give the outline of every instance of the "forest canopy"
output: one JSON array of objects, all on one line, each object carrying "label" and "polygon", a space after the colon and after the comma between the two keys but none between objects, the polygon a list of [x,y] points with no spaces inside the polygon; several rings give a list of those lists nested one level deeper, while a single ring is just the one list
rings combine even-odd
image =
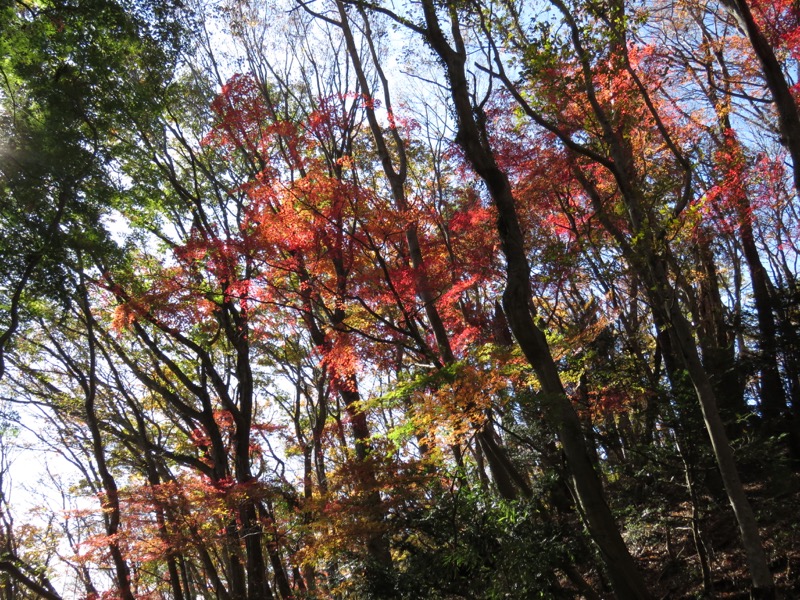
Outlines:
[{"label": "forest canopy", "polygon": [[274,0],[0,0],[0,598],[192,600],[589,598],[791,598],[800,594],[800,289],[798,279],[800,220],[800,8],[789,0],[418,0]]}]

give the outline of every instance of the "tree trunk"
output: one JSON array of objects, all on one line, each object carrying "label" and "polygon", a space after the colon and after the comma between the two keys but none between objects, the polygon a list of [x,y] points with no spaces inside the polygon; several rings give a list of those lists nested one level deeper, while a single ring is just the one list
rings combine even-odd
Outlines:
[{"label": "tree trunk", "polygon": [[746,0],[725,0],[724,2],[738,21],[742,29],[747,36],[761,65],[765,81],[772,95],[778,114],[778,122],[781,135],[781,142],[788,150],[792,157],[794,178],[796,190],[800,193],[800,114],[790,89],[774,51],[766,37],[756,22],[754,17]]},{"label": "tree trunk", "polygon": [[702,232],[697,244],[697,253],[700,267],[703,275],[700,281],[697,306],[698,335],[703,357],[703,363],[708,373],[720,404],[719,408],[727,429],[732,437],[738,437],[743,431],[738,419],[749,412],[744,399],[744,386],[736,364],[733,332],[725,320],[724,307],[720,292],[716,267],[708,239]]},{"label": "tree trunk", "polygon": [[[682,311],[674,290],[670,284],[663,262],[650,251],[643,249],[647,256],[647,264],[641,275],[646,284],[653,310],[661,312],[668,327],[668,333],[673,346],[679,353],[695,389],[705,424],[724,485],[738,524],[753,584],[754,593],[768,598],[774,593],[774,583],[766,559],[752,507],[747,499],[740,479],[731,447],[718,409],[713,387],[700,359],[690,325]],[[639,261],[634,260],[631,264],[636,265]]]},{"label": "tree trunk", "polygon": [[131,587],[131,574],[129,566],[116,539],[121,522],[121,514],[117,484],[107,464],[104,444],[95,407],[97,392],[97,381],[96,362],[97,346],[94,330],[94,321],[89,304],[89,297],[85,282],[85,275],[81,270],[80,279],[81,308],[85,320],[89,358],[88,372],[84,373],[65,353],[62,357],[74,370],[78,377],[85,396],[84,403],[86,422],[91,434],[93,456],[95,460],[103,489],[102,508],[106,533],[109,539],[108,548],[114,565],[117,590],[121,600],[135,600]]},{"label": "tree trunk", "polygon": [[544,334],[535,324],[531,309],[530,271],[514,200],[507,175],[497,166],[483,126],[477,119],[470,98],[465,68],[466,54],[455,11],[451,11],[451,33],[456,46],[454,51],[441,29],[436,8],[432,0],[422,0],[427,28],[425,34],[428,43],[443,63],[450,83],[451,95],[457,119],[457,140],[472,166],[485,183],[498,212],[497,226],[506,260],[506,288],[503,295],[503,307],[512,332],[539,379],[546,416],[556,429],[565,454],[579,505],[589,532],[599,549],[618,597],[622,599],[642,599],[650,597],[640,573],[623,540],[613,516],[606,502],[601,483],[592,466],[578,416],[566,395]]},{"label": "tree trunk", "polygon": [[740,235],[743,252],[749,270],[759,329],[759,361],[761,376],[761,408],[767,432],[774,434],[783,430],[786,407],[786,396],[778,367],[776,326],[770,290],[771,284],[766,270],[762,264],[756,247],[752,223],[751,208],[746,198],[741,201],[746,204],[739,207]]}]

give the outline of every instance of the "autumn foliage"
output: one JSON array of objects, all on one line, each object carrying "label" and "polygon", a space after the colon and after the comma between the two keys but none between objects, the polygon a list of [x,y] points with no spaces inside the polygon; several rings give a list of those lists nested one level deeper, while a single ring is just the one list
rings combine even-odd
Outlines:
[{"label": "autumn foliage", "polygon": [[[145,70],[131,74],[130,98],[110,96],[99,106],[79,111],[82,95],[101,94],[101,84],[80,86],[75,53],[88,50],[59,25],[62,7],[11,7],[6,18],[54,37],[66,59],[50,79],[62,83],[87,132],[78,146],[95,152],[92,173],[30,183],[36,194],[13,197],[36,213],[35,195],[62,204],[48,231],[65,235],[59,293],[48,294],[44,245],[22,264],[14,293],[0,292],[0,314],[13,323],[0,338],[2,397],[19,410],[3,412],[2,437],[28,430],[76,475],[48,473],[62,506],[39,508],[39,523],[25,523],[0,489],[0,596],[11,598],[298,600],[305,598],[649,598],[663,589],[669,598],[722,592],[724,584],[768,599],[797,591],[796,550],[775,507],[796,502],[800,441],[800,319],[797,273],[800,220],[792,175],[793,155],[740,3],[643,2],[441,3],[423,0],[401,8],[390,3],[326,2],[276,6],[236,1],[219,8],[213,28],[189,18],[181,60],[154,92]],[[800,14],[792,1],[753,0],[748,6],[796,97]],[[43,81],[4,59],[1,128],[30,141],[11,108],[44,120]],[[157,47],[160,11],[144,2],[135,18]],[[19,189],[8,161],[0,163],[0,193]],[[11,471],[0,445],[0,488]],[[0,212],[4,234],[12,217]]]}]

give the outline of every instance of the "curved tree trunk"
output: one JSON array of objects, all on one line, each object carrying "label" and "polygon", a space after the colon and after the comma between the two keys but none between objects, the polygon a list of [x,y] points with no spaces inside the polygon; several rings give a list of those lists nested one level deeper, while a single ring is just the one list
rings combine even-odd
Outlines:
[{"label": "curved tree trunk", "polygon": [[108,548],[114,565],[117,590],[122,600],[135,600],[131,586],[131,575],[130,568],[116,539],[121,522],[121,514],[117,484],[110,470],[106,459],[104,442],[101,435],[98,417],[95,408],[97,393],[97,374],[96,370],[97,346],[94,331],[94,323],[89,304],[89,298],[85,283],[85,274],[81,271],[79,287],[81,306],[86,327],[89,359],[88,372],[83,372],[68,355],[62,352],[65,362],[73,368],[79,380],[85,396],[84,406],[86,422],[91,434],[92,450],[103,489],[102,508],[106,533],[109,539]]},{"label": "curved tree trunk", "polygon": [[589,532],[599,549],[618,598],[641,599],[650,597],[639,570],[627,549],[606,500],[599,478],[592,465],[579,419],[565,392],[544,333],[535,324],[531,309],[530,269],[508,177],[497,165],[488,143],[485,129],[476,117],[470,97],[465,68],[466,54],[455,10],[451,10],[451,33],[456,49],[451,47],[441,28],[435,5],[431,0],[422,0],[427,28],[424,32],[426,40],[444,65],[450,84],[451,96],[457,120],[457,140],[472,166],[485,183],[498,212],[497,227],[506,261],[506,288],[503,295],[503,307],[511,330],[526,358],[536,373],[542,388],[546,416],[557,432],[565,454],[579,505]]},{"label": "curved tree trunk", "polygon": [[737,20],[750,41],[754,52],[761,64],[764,79],[772,95],[778,114],[778,122],[781,135],[781,142],[788,150],[792,157],[794,178],[796,190],[800,193],[800,112],[791,91],[774,51],[764,33],[756,22],[748,4],[747,0],[723,0],[725,4]]}]

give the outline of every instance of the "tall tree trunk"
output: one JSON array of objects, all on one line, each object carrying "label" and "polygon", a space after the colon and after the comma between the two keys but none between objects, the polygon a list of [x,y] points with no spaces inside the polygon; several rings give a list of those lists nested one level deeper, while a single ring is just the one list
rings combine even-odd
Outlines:
[{"label": "tall tree trunk", "polygon": [[601,483],[592,466],[579,418],[566,394],[544,333],[535,324],[531,309],[530,271],[515,203],[507,176],[497,165],[489,145],[483,122],[477,118],[470,97],[465,68],[466,52],[454,8],[450,10],[451,33],[456,49],[452,48],[441,28],[435,4],[430,0],[423,0],[422,4],[427,28],[423,31],[427,42],[441,60],[449,80],[452,101],[457,119],[457,140],[472,166],[485,183],[498,212],[497,227],[506,261],[506,286],[503,296],[503,307],[512,332],[528,361],[536,373],[543,391],[542,395],[546,416],[557,432],[565,454],[579,505],[591,537],[596,542],[618,597],[626,599],[642,599],[650,597],[639,570],[625,544],[605,498]]},{"label": "tall tree trunk", "polygon": [[81,295],[80,301],[87,332],[87,340],[89,355],[88,371],[84,372],[69,356],[62,352],[62,357],[74,370],[79,380],[85,396],[84,404],[86,421],[91,435],[93,456],[95,460],[103,489],[102,507],[106,533],[109,539],[108,548],[114,565],[117,590],[121,600],[135,600],[131,586],[131,574],[129,566],[116,539],[121,523],[121,512],[116,481],[110,470],[106,459],[104,442],[101,435],[99,420],[95,409],[97,396],[97,342],[94,331],[94,321],[89,304],[89,296],[81,263],[79,291]]},{"label": "tall tree trunk", "polygon": [[[630,142],[613,124],[608,114],[597,99],[591,66],[582,45],[580,30],[561,0],[550,0],[560,7],[572,30],[573,44],[584,71],[584,87],[596,117],[601,124],[610,159],[606,165],[614,176],[625,211],[628,232],[621,231],[609,217],[599,192],[583,173],[576,172],[592,202],[603,225],[617,242],[627,261],[645,285],[652,312],[658,313],[654,320],[665,323],[674,350],[680,357],[694,387],[724,485],[738,523],[751,574],[754,595],[768,597],[774,596],[774,583],[766,561],[753,511],[746,497],[719,411],[713,387],[700,358],[690,324],[683,312],[676,290],[670,280],[666,257],[670,254],[665,231],[647,201]],[[676,160],[686,171],[685,183],[691,183],[691,168],[677,150],[673,150]],[[669,145],[670,140],[663,127],[660,132]],[[683,199],[688,198],[686,191],[692,188],[684,186]],[[650,114],[657,119],[655,111]]]},{"label": "tall tree trunk", "polygon": [[[246,316],[239,311],[231,302],[226,302],[221,308],[218,315],[227,337],[235,351],[235,370],[238,383],[238,405],[223,395],[223,405],[230,412],[235,424],[235,433],[233,437],[234,467],[234,474],[237,484],[247,486],[253,483],[250,454],[253,407],[254,387],[248,336],[249,330]],[[269,583],[263,545],[263,530],[258,518],[255,499],[247,499],[238,508],[239,528],[238,536],[244,539],[247,583],[247,596],[249,600],[270,600],[274,597]]]},{"label": "tall tree trunk", "polygon": [[738,437],[741,433],[739,418],[747,413],[748,409],[744,399],[744,386],[736,364],[733,332],[725,320],[724,307],[719,289],[719,282],[713,255],[706,235],[701,233],[697,245],[698,260],[702,275],[699,287],[697,307],[698,335],[703,357],[703,363],[708,373],[720,404],[719,408],[727,429],[733,437]]},{"label": "tall tree trunk", "polygon": [[768,598],[774,596],[774,583],[766,559],[754,514],[739,477],[734,457],[718,408],[712,384],[701,362],[689,323],[682,311],[676,294],[669,281],[664,262],[647,248],[640,248],[646,259],[646,266],[636,257],[631,257],[633,265],[639,265],[643,281],[645,281],[653,310],[661,313],[663,319],[668,325],[668,333],[673,346],[678,352],[695,389],[703,417],[721,476],[738,524],[753,584],[754,596]]},{"label": "tall tree trunk", "polygon": [[777,329],[773,309],[773,304],[770,291],[771,285],[768,274],[761,261],[755,241],[752,220],[752,210],[745,195],[739,207],[739,227],[741,244],[750,275],[759,331],[759,365],[761,376],[761,408],[767,432],[775,434],[785,429],[784,422],[787,405],[785,392],[778,368]]}]

